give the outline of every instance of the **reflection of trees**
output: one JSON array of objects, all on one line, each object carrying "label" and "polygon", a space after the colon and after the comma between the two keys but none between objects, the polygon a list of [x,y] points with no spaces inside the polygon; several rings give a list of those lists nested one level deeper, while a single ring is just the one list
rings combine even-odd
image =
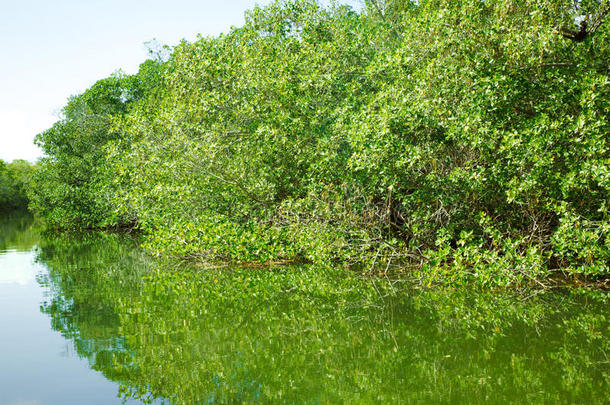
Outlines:
[{"label": "reflection of trees", "polygon": [[74,340],[75,347],[79,356],[87,358],[94,369],[104,371],[108,378],[113,376],[113,363],[132,364],[131,355],[120,333],[120,319],[117,310],[116,301],[130,294],[137,294],[141,283],[140,277],[145,267],[145,262],[139,253],[133,240],[117,235],[97,233],[79,233],[68,235],[47,234],[42,238],[38,260],[45,263],[48,268],[48,274],[39,278],[39,282],[49,289],[48,299],[41,307],[42,311],[50,315],[53,329],[61,332],[64,337]]},{"label": "reflection of trees", "polygon": [[289,403],[454,402],[556,402],[603,403],[608,386],[608,320],[604,316],[604,302],[599,298],[581,298],[565,294],[541,294],[526,300],[514,293],[455,290],[408,290],[396,283],[391,288],[387,282],[359,279],[311,268],[208,270],[174,270],[147,261],[127,238],[102,234],[48,239],[42,246],[40,257],[50,268],[48,283],[51,293],[43,310],[51,316],[55,328],[74,340],[79,354],[90,359],[93,368],[121,384],[126,397],[166,397],[176,403],[227,402],[285,402]]},{"label": "reflection of trees", "polygon": [[0,212],[0,251],[9,249],[26,250],[30,249],[38,242],[38,234],[32,226],[33,218],[31,214],[26,211],[12,211],[8,212]]}]

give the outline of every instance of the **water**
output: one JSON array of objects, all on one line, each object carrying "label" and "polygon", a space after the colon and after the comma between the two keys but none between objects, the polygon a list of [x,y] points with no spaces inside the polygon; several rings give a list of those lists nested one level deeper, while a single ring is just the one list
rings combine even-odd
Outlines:
[{"label": "water", "polygon": [[340,270],[327,271],[310,267],[238,268],[205,269],[151,259],[127,236],[96,233],[61,235],[37,234],[28,216],[14,215],[0,219],[0,405],[34,404],[195,403],[565,403],[608,404],[610,339],[606,293],[597,292],[488,291],[418,289],[401,280],[371,279]]},{"label": "water", "polygon": [[48,274],[48,268],[38,260],[38,252],[35,247],[38,241],[37,235],[30,227],[32,219],[24,214],[0,214],[0,248],[0,405],[85,404],[117,404],[124,403],[117,396],[117,383],[107,379],[102,374],[91,369],[88,361],[75,350],[73,343],[52,328],[47,314],[41,312],[41,304],[50,298],[49,290],[41,287],[39,280]]}]

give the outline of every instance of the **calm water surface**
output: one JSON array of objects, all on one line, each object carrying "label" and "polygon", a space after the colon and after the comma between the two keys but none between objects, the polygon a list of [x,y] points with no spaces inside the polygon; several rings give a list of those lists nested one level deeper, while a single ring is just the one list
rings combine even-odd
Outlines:
[{"label": "calm water surface", "polygon": [[420,290],[396,280],[368,279],[339,270],[327,271],[310,267],[251,269],[229,268],[206,270],[154,260],[138,249],[136,241],[126,236],[97,233],[61,235],[39,234],[26,214],[0,214],[0,405],[152,403],[181,404],[224,403],[524,403],[608,404],[610,340],[607,293],[543,292],[530,291]]}]

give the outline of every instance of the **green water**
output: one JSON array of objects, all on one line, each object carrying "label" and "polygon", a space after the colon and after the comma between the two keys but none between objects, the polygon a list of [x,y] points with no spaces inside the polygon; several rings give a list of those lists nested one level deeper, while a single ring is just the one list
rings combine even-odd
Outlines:
[{"label": "green water", "polygon": [[326,271],[310,267],[224,268],[209,270],[155,260],[143,253],[131,237],[90,232],[62,236],[37,233],[26,215],[0,216],[0,405],[28,404],[201,403],[417,403],[547,403],[608,404],[610,339],[607,294],[560,291],[490,291],[417,289],[405,281],[367,278],[341,270]]}]

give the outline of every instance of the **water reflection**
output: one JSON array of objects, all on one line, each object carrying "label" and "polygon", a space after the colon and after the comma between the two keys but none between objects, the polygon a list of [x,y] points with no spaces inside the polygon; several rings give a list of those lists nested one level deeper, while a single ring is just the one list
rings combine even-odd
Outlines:
[{"label": "water reflection", "polygon": [[107,378],[119,383],[122,397],[150,401],[157,397],[176,404],[247,402],[320,403],[606,403],[610,372],[606,353],[610,353],[606,295],[598,293],[587,295],[562,292],[536,294],[494,291],[454,290],[416,290],[398,281],[363,279],[353,274],[312,268],[226,269],[204,270],[149,260],[129,237],[92,233],[46,237],[40,245],[39,260],[48,267],[48,274],[39,281],[50,291],[42,309],[52,320],[53,328],[75,343],[76,351]]},{"label": "water reflection", "polygon": [[41,281],[47,272],[45,264],[39,260],[37,246],[39,242],[38,234],[32,226],[32,218],[22,213],[1,213],[0,218],[0,404],[61,404],[65,405],[96,404],[104,405],[124,403],[117,396],[117,385],[91,369],[86,361],[79,358],[70,342],[49,327],[49,317],[40,311],[40,302],[45,300],[44,291],[37,281]]},{"label": "water reflection", "polygon": [[0,217],[0,359],[0,404],[37,400],[41,403],[173,403],[177,404],[246,402],[287,403],[607,403],[610,352],[607,294],[558,291],[552,293],[460,290],[417,290],[398,280],[364,279],[354,274],[313,268],[224,269],[206,270],[153,260],[143,253],[130,236],[95,233],[38,236],[27,216]]},{"label": "water reflection", "polygon": [[0,212],[0,253],[10,250],[22,252],[26,252],[30,250],[35,246],[38,239],[38,233],[33,225],[33,217],[27,212],[20,211],[4,212]]}]

